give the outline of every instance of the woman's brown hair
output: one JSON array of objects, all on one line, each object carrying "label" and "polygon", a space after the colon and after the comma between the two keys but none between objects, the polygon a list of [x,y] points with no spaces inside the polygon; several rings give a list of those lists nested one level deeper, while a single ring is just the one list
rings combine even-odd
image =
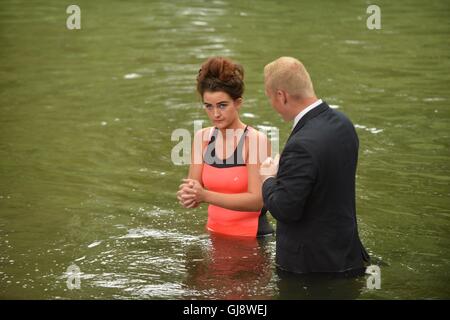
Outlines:
[{"label": "woman's brown hair", "polygon": [[203,97],[204,92],[207,91],[215,92],[220,91],[226,92],[231,98],[235,100],[242,97],[244,90],[244,84],[243,80],[244,76],[244,70],[242,66],[224,57],[212,57],[203,63],[200,70],[197,79],[197,92]]}]

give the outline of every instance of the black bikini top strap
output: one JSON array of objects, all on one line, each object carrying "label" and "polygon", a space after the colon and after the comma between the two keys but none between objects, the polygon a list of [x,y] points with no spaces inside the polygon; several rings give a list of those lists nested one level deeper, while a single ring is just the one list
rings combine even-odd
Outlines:
[{"label": "black bikini top strap", "polygon": [[245,140],[246,135],[248,130],[248,126],[246,126],[237,146],[232,155],[227,159],[223,160],[217,157],[215,148],[215,144],[217,137],[219,129],[215,127],[212,135],[207,147],[205,155],[205,160],[204,158],[205,163],[219,167],[224,167],[245,165],[245,162],[243,158],[243,148]]}]

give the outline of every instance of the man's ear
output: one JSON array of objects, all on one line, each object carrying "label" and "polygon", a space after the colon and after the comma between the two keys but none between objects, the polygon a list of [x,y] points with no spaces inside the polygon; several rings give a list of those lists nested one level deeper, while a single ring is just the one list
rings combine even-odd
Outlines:
[{"label": "man's ear", "polygon": [[287,101],[287,97],[285,92],[281,90],[277,90],[277,97],[278,101],[284,105],[286,105]]}]

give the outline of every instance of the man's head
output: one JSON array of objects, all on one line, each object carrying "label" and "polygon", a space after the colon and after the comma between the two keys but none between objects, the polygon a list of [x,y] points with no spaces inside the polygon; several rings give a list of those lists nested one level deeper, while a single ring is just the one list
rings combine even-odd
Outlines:
[{"label": "man's head", "polygon": [[264,70],[265,92],[275,110],[282,116],[285,121],[291,120],[303,109],[311,103],[317,100],[309,74],[301,62],[295,58],[289,57],[281,57],[265,66]]}]

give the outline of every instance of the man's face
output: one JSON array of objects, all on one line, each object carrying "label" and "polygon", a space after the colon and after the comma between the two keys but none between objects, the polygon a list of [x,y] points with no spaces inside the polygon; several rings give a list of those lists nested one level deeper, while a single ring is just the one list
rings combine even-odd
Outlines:
[{"label": "man's face", "polygon": [[268,88],[267,81],[265,81],[265,94],[268,99],[269,99],[270,103],[275,110],[278,111],[276,107],[276,104],[275,93],[271,91],[273,90],[270,88]]},{"label": "man's face", "polygon": [[284,113],[285,108],[284,107],[283,109],[284,105],[281,100],[283,100],[281,98],[280,91],[278,90],[274,92],[272,88],[268,88],[267,83],[267,81],[265,81],[265,93],[271,104],[274,110],[282,116],[285,121],[286,119]]}]

